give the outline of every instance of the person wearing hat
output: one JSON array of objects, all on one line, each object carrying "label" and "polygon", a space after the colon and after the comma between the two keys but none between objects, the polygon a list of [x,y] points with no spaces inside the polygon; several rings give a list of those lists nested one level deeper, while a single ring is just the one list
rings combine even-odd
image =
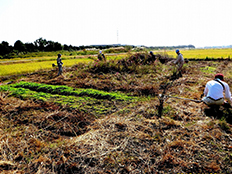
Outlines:
[{"label": "person wearing hat", "polygon": [[98,60],[102,61],[102,60],[106,61],[105,55],[103,54],[101,50],[100,49],[98,56]]},{"label": "person wearing hat", "polygon": [[[219,106],[224,104],[225,103],[231,105],[231,94],[229,86],[225,81],[224,83],[224,75],[219,73],[220,74],[216,74],[214,80],[212,80],[208,81],[205,87],[204,92],[202,95],[204,95],[203,99],[202,100],[206,105],[211,106]],[[225,98],[224,96],[225,93]]]},{"label": "person wearing hat", "polygon": [[184,63],[184,59],[183,56],[178,49],[176,50],[177,58],[173,63],[176,64],[178,64],[178,67],[177,72],[179,72],[179,76],[182,77],[181,69],[182,69]]},{"label": "person wearing hat", "polygon": [[173,60],[168,63],[169,65],[172,64],[176,64],[177,66],[177,71],[173,73],[174,76],[179,75],[177,76],[182,77],[182,73],[181,70],[183,66],[184,62],[184,60],[183,56],[178,49],[176,50],[177,58]]},{"label": "person wearing hat", "polygon": [[152,51],[150,51],[150,55],[152,59],[152,60],[156,60],[156,57]]},{"label": "person wearing hat", "polygon": [[57,63],[59,69],[58,76],[62,74],[63,71],[62,66],[63,64],[61,60],[61,54],[58,54]]}]

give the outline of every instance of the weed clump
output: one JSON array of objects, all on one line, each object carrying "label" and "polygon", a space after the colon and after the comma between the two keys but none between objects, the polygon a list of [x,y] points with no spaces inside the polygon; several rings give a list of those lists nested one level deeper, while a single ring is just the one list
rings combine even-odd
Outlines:
[{"label": "weed clump", "polygon": [[92,73],[118,73],[116,72],[125,73],[133,73],[150,72],[146,66],[147,65],[152,65],[158,61],[164,64],[174,59],[167,57],[169,56],[163,56],[160,54],[155,55],[151,55],[146,53],[138,53],[129,56],[118,61],[112,60],[106,62],[102,61],[97,61],[91,64],[90,65],[89,71]]}]

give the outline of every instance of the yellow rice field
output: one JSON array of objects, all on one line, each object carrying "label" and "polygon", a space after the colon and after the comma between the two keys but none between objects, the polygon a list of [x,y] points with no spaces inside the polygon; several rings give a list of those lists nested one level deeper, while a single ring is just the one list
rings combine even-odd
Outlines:
[{"label": "yellow rice field", "polygon": [[[32,72],[44,69],[52,69],[52,63],[56,64],[56,57],[52,56],[49,56],[45,57],[37,57],[25,58],[5,59],[0,59],[0,76],[19,74]],[[209,58],[232,58],[232,48],[227,48],[229,49],[201,49],[181,50],[180,48],[180,52],[183,54],[184,58],[194,58],[198,59],[200,58],[204,59],[208,57]],[[64,56],[62,57],[62,61],[64,64],[64,66],[71,66],[80,63],[87,63],[93,60],[89,57],[95,57],[96,59],[96,55],[87,55],[85,56],[80,56],[76,57],[70,56]],[[157,53],[168,54],[169,57],[174,57],[175,59],[176,55],[175,50],[160,50],[158,51],[154,51],[155,55]],[[121,53],[117,54],[107,55],[107,60],[112,59],[120,59],[126,57],[126,53]]]},{"label": "yellow rice field", "polygon": [[[201,58],[203,59],[208,57],[209,58],[232,58],[232,48],[229,48],[225,49],[198,49],[184,50],[179,49],[182,54],[184,58]],[[177,57],[176,56],[175,50],[171,51],[162,51],[173,57]]]},{"label": "yellow rice field", "polygon": [[[26,73],[32,72],[44,69],[52,69],[52,65],[53,63],[56,64],[56,63],[55,59],[54,61],[37,61],[33,62],[19,63],[3,64],[1,65],[0,63],[0,76],[9,75],[17,74]],[[83,63],[91,61],[91,59],[69,59],[67,60],[62,60],[65,66],[71,66],[77,64],[81,62]]]},{"label": "yellow rice field", "polygon": [[[19,59],[17,58],[12,60],[8,59],[2,59],[0,62],[0,76],[11,75],[26,73],[33,72],[40,70],[50,69],[54,68],[52,66],[53,62],[56,66],[56,57],[41,57],[39,58],[25,58]],[[66,56],[62,57],[62,62],[64,63],[64,67],[69,67],[79,63],[87,63],[94,60],[94,56],[96,60],[97,59],[96,56],[90,55],[92,56],[79,56],[75,58],[76,57],[70,56]],[[107,59],[120,59],[126,56],[124,55],[126,54],[118,54],[120,55],[115,55],[107,56]]]}]

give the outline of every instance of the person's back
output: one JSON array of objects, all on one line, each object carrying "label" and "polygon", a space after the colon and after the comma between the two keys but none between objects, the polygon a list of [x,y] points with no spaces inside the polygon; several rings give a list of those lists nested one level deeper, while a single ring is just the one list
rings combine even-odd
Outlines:
[{"label": "person's back", "polygon": [[62,66],[61,61],[61,57],[58,57],[57,60],[57,64],[58,66]]},{"label": "person's back", "polygon": [[98,54],[98,60],[101,61],[102,61],[102,55],[100,54]]},{"label": "person's back", "polygon": [[184,60],[183,55],[178,51],[180,50],[176,50],[177,58],[174,62],[175,64],[179,64],[178,71],[180,71],[184,63]]},{"label": "person's back", "polygon": [[100,49],[98,56],[98,60],[101,61],[103,60],[106,61],[105,55],[103,54],[101,50]]},{"label": "person's back", "polygon": [[103,60],[106,61],[105,55],[102,53]]},{"label": "person's back", "polygon": [[101,61],[103,60],[102,53],[102,51],[100,49],[98,56],[98,60]]},{"label": "person's back", "polygon": [[215,100],[220,99],[218,98],[223,98],[223,87],[219,82],[215,80],[212,80],[206,83],[208,84],[206,84],[208,91],[207,89],[207,93],[206,97],[210,97],[214,99]]},{"label": "person's back", "polygon": [[229,86],[226,82],[222,81],[224,80],[224,78],[223,74],[216,74],[214,80],[209,80],[211,81],[207,82],[204,90],[204,96],[205,96],[202,100],[204,103],[210,106],[211,105],[222,105],[224,102],[224,92],[225,94],[225,98],[230,105],[231,103],[231,94]]}]

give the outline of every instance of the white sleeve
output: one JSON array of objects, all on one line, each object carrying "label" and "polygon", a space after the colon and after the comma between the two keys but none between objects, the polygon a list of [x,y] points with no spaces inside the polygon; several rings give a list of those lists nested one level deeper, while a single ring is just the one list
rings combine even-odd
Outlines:
[{"label": "white sleeve", "polygon": [[208,92],[208,83],[207,83],[204,90],[204,95],[207,96]]},{"label": "white sleeve", "polygon": [[227,83],[223,83],[225,87],[225,99],[226,99],[229,101],[227,102],[231,104],[231,94],[229,86]]}]

